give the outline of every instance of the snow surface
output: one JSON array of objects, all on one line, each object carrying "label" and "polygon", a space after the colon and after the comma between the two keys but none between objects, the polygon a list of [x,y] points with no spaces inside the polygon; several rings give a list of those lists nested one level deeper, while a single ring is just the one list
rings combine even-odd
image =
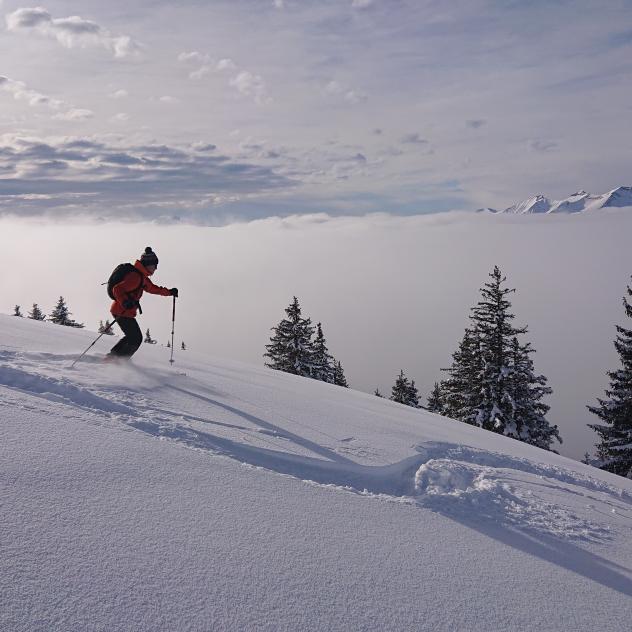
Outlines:
[{"label": "snow surface", "polygon": [[480,631],[559,630],[629,630],[632,589],[632,482],[501,436],[370,395],[253,366],[203,356],[191,351],[177,352],[175,367],[168,366],[169,349],[144,344],[131,364],[103,363],[100,358],[114,338],[101,339],[86,359],[70,369],[71,362],[95,337],[90,332],[0,315],[0,631],[377,630]]}]

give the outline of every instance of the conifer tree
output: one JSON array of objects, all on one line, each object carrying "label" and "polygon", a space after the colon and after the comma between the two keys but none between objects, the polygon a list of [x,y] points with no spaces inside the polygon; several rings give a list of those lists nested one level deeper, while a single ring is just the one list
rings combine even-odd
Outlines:
[{"label": "conifer tree", "polygon": [[419,393],[414,380],[411,380],[408,388],[407,401],[407,405],[413,407],[418,408],[420,407],[419,402]]},{"label": "conifer tree", "polygon": [[150,332],[149,327],[146,331],[145,337],[144,339],[144,343],[151,344],[155,344],[158,342],[152,338]]},{"label": "conifer tree", "polygon": [[400,370],[400,374],[396,379],[395,383],[392,388],[391,400],[402,404],[414,407],[419,407],[419,396],[414,381],[410,382],[405,375],[403,370]]},{"label": "conifer tree", "polygon": [[34,303],[30,312],[28,312],[28,318],[31,319],[41,321],[45,320],[46,316],[42,312],[37,303]]},{"label": "conifer tree", "polygon": [[557,426],[551,426],[544,417],[550,408],[540,400],[553,391],[546,384],[546,377],[535,374],[530,355],[534,352],[529,343],[521,345],[517,337],[527,332],[527,327],[518,328],[511,325],[514,315],[509,311],[511,304],[506,296],[515,290],[502,287],[506,280],[496,265],[489,281],[481,290],[481,299],[471,311],[471,327],[467,328],[458,349],[453,355],[453,365],[447,370],[448,378],[441,383],[442,401],[444,415],[548,449],[554,440],[561,441]]},{"label": "conifer tree", "polygon": [[442,391],[439,382],[435,382],[433,389],[429,395],[427,399],[427,411],[439,414],[443,414],[443,410]]},{"label": "conifer tree", "polygon": [[552,389],[547,386],[547,378],[542,375],[535,375],[533,362],[530,356],[535,352],[529,343],[521,345],[515,336],[511,344],[511,359],[509,379],[509,391],[512,404],[512,415],[504,430],[504,434],[547,450],[551,450],[551,443],[555,440],[562,443],[557,426],[549,424],[545,417],[550,407],[541,401],[543,397],[552,393]]},{"label": "conifer tree", "polygon": [[311,324],[311,319],[302,317],[301,310],[298,300],[295,295],[292,302],[285,310],[287,317],[271,330],[275,333],[270,339],[270,344],[266,345],[267,352],[263,355],[270,360],[264,364],[273,369],[307,377],[312,376],[313,364],[313,350],[312,337],[314,333],[314,328]]},{"label": "conifer tree", "polygon": [[70,318],[71,313],[62,295],[60,297],[55,307],[49,316],[49,320],[54,323],[60,325],[79,328],[84,328],[83,324],[77,322]]},{"label": "conifer tree", "polygon": [[593,465],[593,461],[591,456],[589,452],[585,452],[584,455],[584,456],[581,460],[581,462],[587,465]]},{"label": "conifer tree", "polygon": [[334,383],[334,377],[335,369],[332,355],[329,353],[323,333],[321,323],[317,323],[317,334],[313,343],[312,356],[312,371],[311,376],[315,379],[330,383]]},{"label": "conifer tree", "polygon": [[171,345],[169,339],[166,346],[168,347],[166,348],[171,348]]},{"label": "conifer tree", "polygon": [[393,401],[404,404],[406,403],[408,388],[409,386],[408,379],[406,378],[402,369],[393,386],[390,399]]},{"label": "conifer tree", "polygon": [[109,320],[105,320],[105,328],[104,333],[107,335],[112,336],[116,334],[113,330],[113,326],[114,322],[110,323]]},{"label": "conifer tree", "polygon": [[341,362],[336,360],[332,358],[333,365],[334,367],[333,384],[346,388],[349,388],[344,372]]},{"label": "conifer tree", "polygon": [[14,313],[13,315],[17,317],[23,317],[23,314],[21,313],[21,309],[20,305],[15,305],[14,309]]},{"label": "conifer tree", "polygon": [[183,351],[187,349],[187,348],[184,342],[182,342],[181,345],[181,350],[183,350]]},{"label": "conifer tree", "polygon": [[477,330],[470,328],[466,328],[463,338],[453,356],[453,362],[451,367],[443,370],[447,372],[448,376],[441,384],[443,396],[443,415],[471,424],[475,423],[482,386],[482,375],[483,361],[480,346],[480,340]]},{"label": "conifer tree", "polygon": [[[597,446],[598,467],[616,474],[632,479],[632,329],[616,325],[617,334],[614,345],[620,359],[621,367],[617,370],[607,372],[610,379],[609,387],[605,392],[606,398],[598,400],[598,406],[588,406],[589,410],[600,418],[605,424],[593,424],[589,426],[599,434],[600,442]],[[632,319],[632,305],[628,297],[632,297],[632,288],[627,285],[627,296],[622,297],[626,316]]]},{"label": "conifer tree", "polygon": [[99,321],[98,333],[108,335],[115,335],[113,331],[112,330],[112,326],[107,319],[104,324],[102,320]]},{"label": "conifer tree", "polygon": [[66,326],[68,326],[71,320],[70,317],[70,312],[64,300],[63,296],[60,296],[58,301],[55,307],[52,311],[48,319],[55,324]]},{"label": "conifer tree", "polygon": [[496,265],[490,276],[492,281],[485,284],[480,290],[482,297],[472,311],[471,319],[480,339],[480,352],[483,359],[481,393],[474,422],[477,426],[503,434],[506,428],[513,433],[513,406],[509,392],[511,356],[511,341],[515,335],[526,333],[526,327],[516,328],[510,323],[515,316],[509,311],[511,304],[506,296],[516,290],[501,286],[506,280]]},{"label": "conifer tree", "polygon": [[376,388],[374,395],[378,397],[383,398],[383,395],[380,393],[379,388]]}]

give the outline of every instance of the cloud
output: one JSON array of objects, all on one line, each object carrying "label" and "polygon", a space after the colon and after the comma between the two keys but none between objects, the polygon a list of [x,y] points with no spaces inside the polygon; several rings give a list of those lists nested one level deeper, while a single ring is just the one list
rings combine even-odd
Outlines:
[{"label": "cloud", "polygon": [[94,114],[91,110],[77,108],[73,108],[65,112],[54,115],[53,118],[57,120],[72,121],[84,120],[86,119],[93,118]]},{"label": "cloud", "polygon": [[87,109],[77,108],[70,106],[61,100],[52,98],[37,91],[28,88],[24,82],[13,80],[5,76],[0,75],[0,90],[12,94],[15,100],[26,102],[31,107],[35,107],[42,106],[57,112],[51,117],[55,120],[66,121],[78,121],[93,117],[93,112]]},{"label": "cloud", "polygon": [[365,93],[354,89],[350,89],[339,82],[332,79],[325,87],[325,91],[328,95],[335,96],[340,96],[345,101],[349,103],[356,104],[367,101],[368,97]]},{"label": "cloud", "polygon": [[372,5],[373,4],[373,0],[353,0],[351,5],[353,8],[362,9],[366,8]]},{"label": "cloud", "polygon": [[140,45],[129,36],[125,35],[115,36],[92,21],[76,16],[71,16],[63,18],[54,18],[45,8],[38,7],[34,8],[21,8],[5,16],[8,30],[13,32],[30,31],[48,37],[54,38],[63,46],[70,49],[77,48],[100,47],[110,51],[116,58],[123,58],[136,53],[140,50]]},{"label": "cloud", "polygon": [[118,113],[111,117],[111,120],[115,122],[124,122],[129,120],[130,119],[130,115],[126,113],[120,112],[122,113]]},{"label": "cloud", "polygon": [[205,65],[196,70],[189,73],[189,78],[195,80],[200,79],[206,75],[212,72],[212,67]]},{"label": "cloud", "polygon": [[[216,152],[216,147],[209,143],[201,143],[191,147],[179,147],[161,144],[130,144],[121,139],[84,137],[63,137],[41,138],[10,134],[0,137],[0,196],[23,196],[20,212],[94,215],[113,217],[144,218],[173,217],[174,209],[191,220],[201,211],[243,199],[254,199],[270,192],[291,189],[296,183],[270,169],[243,161],[236,161]],[[32,199],[25,196],[54,196],[55,205],[47,205],[44,198]],[[76,195],[87,196],[80,209],[76,207]],[[14,210],[15,205],[4,208],[0,204],[0,214]]]},{"label": "cloud", "polygon": [[179,62],[195,62],[206,63],[210,61],[210,57],[206,54],[199,53],[198,51],[192,51],[190,52],[181,52],[177,58]]},{"label": "cloud", "polygon": [[484,119],[472,119],[466,121],[466,126],[469,128],[473,129],[477,129],[481,127],[487,123],[488,122]]},{"label": "cloud", "polygon": [[185,63],[195,62],[204,64],[189,73],[189,79],[198,80],[213,72],[220,73],[228,72],[232,73],[228,85],[244,96],[252,98],[257,105],[265,105],[271,103],[272,99],[268,94],[264,79],[259,75],[244,69],[240,69],[236,63],[230,58],[223,58],[216,62],[207,54],[203,54],[197,51],[183,52],[178,55],[178,61]]},{"label": "cloud", "polygon": [[408,133],[401,137],[400,142],[403,144],[426,145],[429,144],[429,141],[421,137],[420,134],[415,132],[416,133]]},{"label": "cloud", "polygon": [[219,71],[230,70],[235,70],[237,67],[233,60],[229,58],[225,58],[218,61],[215,68]]},{"label": "cloud", "polygon": [[248,71],[241,71],[229,80],[229,85],[233,87],[242,94],[253,98],[258,105],[269,104],[272,100],[267,94],[266,87],[262,77],[254,74]]},{"label": "cloud", "polygon": [[168,104],[176,104],[180,102],[178,98],[172,96],[166,95],[165,96],[161,96],[158,100],[163,103]]},{"label": "cloud", "polygon": [[550,140],[542,139],[532,139],[527,142],[528,148],[533,151],[538,152],[549,152],[554,150],[558,148],[558,143],[554,141]]},{"label": "cloud", "polygon": [[124,89],[120,89],[108,94],[108,98],[109,97],[113,99],[120,99],[128,97],[128,91]]},{"label": "cloud", "polygon": [[207,143],[201,142],[197,142],[192,145],[193,149],[194,149],[199,152],[208,152],[215,151],[218,147],[214,144]]},{"label": "cloud", "polygon": [[285,0],[274,0],[273,4],[275,8],[280,9],[281,9],[285,8]]},{"label": "cloud", "polygon": [[14,99],[20,101],[24,101],[30,106],[45,106],[52,109],[57,110],[64,106],[63,101],[52,98],[36,91],[28,88],[24,82],[13,80],[6,76],[0,75],[0,90],[7,92],[13,95]]}]

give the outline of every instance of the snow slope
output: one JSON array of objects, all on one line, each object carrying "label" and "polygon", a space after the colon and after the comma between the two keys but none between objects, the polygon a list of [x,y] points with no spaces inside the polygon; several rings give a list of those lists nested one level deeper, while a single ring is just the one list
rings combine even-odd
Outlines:
[{"label": "snow slope", "polygon": [[98,358],[113,340],[103,338],[88,358],[69,369],[73,357],[90,343],[93,333],[0,315],[0,629],[4,631],[373,630],[483,631],[556,630],[629,630],[632,589],[632,482],[483,430],[361,393],[265,369],[182,351],[171,368],[166,348],[143,345],[132,364],[104,364]]}]

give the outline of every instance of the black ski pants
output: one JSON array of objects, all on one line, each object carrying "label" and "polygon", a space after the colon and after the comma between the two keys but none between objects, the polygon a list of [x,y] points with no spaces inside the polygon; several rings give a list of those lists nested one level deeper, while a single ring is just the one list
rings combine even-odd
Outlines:
[{"label": "black ski pants", "polygon": [[124,333],[124,337],[111,349],[110,354],[121,357],[131,357],[138,349],[142,343],[143,337],[141,330],[135,318],[123,317],[117,317],[117,323]]}]

